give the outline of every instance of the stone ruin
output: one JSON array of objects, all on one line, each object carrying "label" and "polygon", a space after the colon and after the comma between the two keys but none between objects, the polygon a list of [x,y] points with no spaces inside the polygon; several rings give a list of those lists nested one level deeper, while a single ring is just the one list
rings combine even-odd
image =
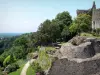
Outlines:
[{"label": "stone ruin", "polygon": [[67,43],[63,45],[62,45],[60,50],[57,50],[56,54],[55,54],[58,59],[53,62],[51,67],[48,73],[48,75],[100,75],[100,40],[95,38],[89,38],[83,37],[77,36],[79,37],[75,37]]}]

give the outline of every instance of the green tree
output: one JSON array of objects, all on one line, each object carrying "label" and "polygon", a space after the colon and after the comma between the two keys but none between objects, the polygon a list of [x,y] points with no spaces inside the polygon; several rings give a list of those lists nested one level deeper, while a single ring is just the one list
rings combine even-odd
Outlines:
[{"label": "green tree", "polygon": [[53,41],[51,42],[56,42],[58,38],[59,40],[60,36],[60,28],[58,24],[55,20],[52,20],[51,24],[50,25],[49,29],[50,33],[49,31],[50,39]]},{"label": "green tree", "polygon": [[58,23],[60,27],[61,32],[62,32],[64,27],[66,26],[70,26],[70,25],[72,22],[72,18],[68,11],[65,11],[61,13],[58,13],[55,19]]},{"label": "green tree", "polygon": [[68,40],[70,36],[70,32],[68,26],[65,26],[61,34],[61,36],[62,36],[64,41],[68,41]]},{"label": "green tree", "polygon": [[70,34],[73,35],[77,34],[78,30],[78,25],[74,23],[72,23],[69,29],[70,30]]},{"label": "green tree", "polygon": [[78,33],[83,32],[87,32],[91,30],[91,16],[86,14],[81,14],[79,15],[78,15],[76,19],[74,21],[75,24],[73,25],[77,26],[77,27],[78,31],[77,29]]},{"label": "green tree", "polygon": [[4,66],[8,66],[6,65],[10,64],[10,55],[6,57],[3,63]]},{"label": "green tree", "polygon": [[49,39],[50,39],[49,33],[50,31],[49,26],[50,28],[51,21],[47,19],[48,20],[46,20],[42,23],[41,24],[38,29],[37,34],[38,34],[37,38],[40,39],[37,41],[40,41],[42,43],[46,43],[50,41]]},{"label": "green tree", "polygon": [[3,63],[4,66],[8,66],[7,65],[12,63],[16,61],[16,60],[13,55],[10,55],[6,57]]},{"label": "green tree", "polygon": [[100,28],[97,28],[96,31],[97,34],[100,34]]}]

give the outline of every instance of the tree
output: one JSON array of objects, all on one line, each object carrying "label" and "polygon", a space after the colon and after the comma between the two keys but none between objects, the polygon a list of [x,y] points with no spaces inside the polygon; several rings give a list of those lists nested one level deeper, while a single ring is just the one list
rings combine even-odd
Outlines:
[{"label": "tree", "polygon": [[73,25],[77,25],[77,29],[79,29],[77,31],[79,32],[77,33],[83,32],[87,32],[91,30],[91,16],[86,14],[81,14],[79,15],[78,15],[76,19],[74,21],[75,24]]},{"label": "tree", "polygon": [[49,27],[51,23],[51,21],[47,19],[48,20],[46,20],[42,23],[40,25],[38,29],[39,32],[40,30],[40,32],[45,34],[45,33],[49,32],[48,29],[49,31]]},{"label": "tree", "polygon": [[16,60],[13,55],[10,55],[6,57],[3,63],[4,66],[8,66],[7,65],[12,63],[16,61]]},{"label": "tree", "polygon": [[10,55],[6,57],[3,63],[4,66],[8,66],[6,65],[10,64]]},{"label": "tree", "polygon": [[58,13],[55,19],[58,23],[60,27],[61,32],[62,32],[64,27],[66,26],[70,26],[70,25],[72,22],[72,18],[68,11],[65,11],[61,13]]},{"label": "tree", "polygon": [[100,34],[100,28],[97,28],[96,31],[97,34]]},{"label": "tree", "polygon": [[77,34],[78,32],[78,25],[73,22],[70,27],[69,30],[70,30],[70,34],[73,36]]},{"label": "tree", "polygon": [[70,34],[70,32],[68,26],[65,26],[61,34],[61,36],[62,36],[64,41],[68,41]]},{"label": "tree", "polygon": [[49,42],[50,42],[50,36],[49,35],[50,31],[49,26],[50,28],[51,21],[47,19],[48,20],[46,20],[42,23],[40,25],[37,32],[38,36],[36,37],[40,40],[37,41],[39,41],[43,44],[44,43],[45,44]]},{"label": "tree", "polygon": [[55,20],[52,20],[52,21],[49,28],[50,32],[50,37],[52,41],[52,42],[56,42],[58,38],[59,40],[60,36],[60,28],[58,24]]}]

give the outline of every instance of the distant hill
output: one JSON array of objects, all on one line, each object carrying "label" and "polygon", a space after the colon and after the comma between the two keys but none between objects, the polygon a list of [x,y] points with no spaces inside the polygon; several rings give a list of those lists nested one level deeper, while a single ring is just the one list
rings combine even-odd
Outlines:
[{"label": "distant hill", "polygon": [[0,38],[8,37],[17,36],[22,34],[24,33],[0,33]]}]

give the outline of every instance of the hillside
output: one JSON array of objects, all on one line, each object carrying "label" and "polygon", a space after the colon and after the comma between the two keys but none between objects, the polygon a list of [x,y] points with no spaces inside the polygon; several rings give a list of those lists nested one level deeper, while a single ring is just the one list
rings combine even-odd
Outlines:
[{"label": "hillside", "polygon": [[16,36],[18,36],[24,33],[0,33],[0,38],[11,37]]}]

